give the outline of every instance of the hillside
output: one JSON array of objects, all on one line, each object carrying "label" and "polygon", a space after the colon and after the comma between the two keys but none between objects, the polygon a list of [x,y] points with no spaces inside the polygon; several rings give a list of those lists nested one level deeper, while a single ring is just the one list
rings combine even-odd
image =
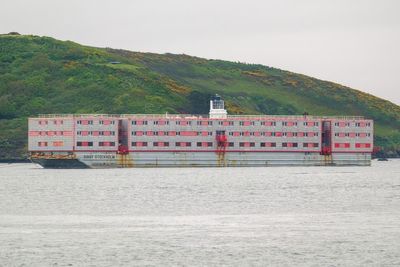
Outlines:
[{"label": "hillside", "polygon": [[376,145],[382,146],[389,154],[396,150],[400,151],[400,107],[390,102],[362,92],[330,82],[319,80],[306,76],[265,66],[204,59],[185,55],[140,53],[104,48],[87,47],[68,41],[60,41],[48,37],[9,35],[0,35],[0,158],[18,158],[26,156],[27,132],[27,116],[45,113],[207,113],[209,96],[216,93],[224,96],[229,114],[302,114],[306,112],[312,115],[361,115],[375,120]]}]

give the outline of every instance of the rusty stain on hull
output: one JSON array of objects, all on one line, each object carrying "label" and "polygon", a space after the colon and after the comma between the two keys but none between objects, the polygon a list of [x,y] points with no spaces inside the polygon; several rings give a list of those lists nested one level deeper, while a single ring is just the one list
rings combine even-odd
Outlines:
[{"label": "rusty stain on hull", "polygon": [[134,163],[132,158],[131,158],[129,154],[117,154],[117,161],[118,167],[125,168],[129,168],[134,167]]}]

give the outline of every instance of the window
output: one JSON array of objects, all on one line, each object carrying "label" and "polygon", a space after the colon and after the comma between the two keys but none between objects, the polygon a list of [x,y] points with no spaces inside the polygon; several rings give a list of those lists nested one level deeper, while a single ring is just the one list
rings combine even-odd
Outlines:
[{"label": "window", "polygon": [[53,144],[54,147],[59,147],[64,146],[64,142],[62,141],[54,141]]},{"label": "window", "polygon": [[261,125],[266,126],[276,126],[276,122],[274,121],[263,121],[262,120]]},{"label": "window", "polygon": [[371,144],[369,143],[356,143],[355,146],[357,148],[370,148],[371,146]]},{"label": "window", "polygon": [[115,146],[115,142],[105,142],[101,141],[103,142],[99,142],[99,146],[103,147],[105,146],[112,147],[110,146]]},{"label": "window", "polygon": [[319,146],[319,144],[317,143],[303,143],[303,147],[306,148],[318,148]]},{"label": "window", "polygon": [[158,142],[153,142],[153,147],[158,147]]},{"label": "window", "polygon": [[350,143],[336,143],[334,144],[335,148],[350,148]]},{"label": "window", "polygon": [[180,147],[181,145],[181,143],[180,142],[176,142],[175,145],[176,147]]},{"label": "window", "polygon": [[191,146],[191,142],[186,142],[186,147],[190,147]]},{"label": "window", "polygon": [[197,142],[197,147],[201,147],[202,146],[202,142]]},{"label": "window", "polygon": [[148,143],[146,142],[133,142],[131,143],[132,147],[137,147],[135,146],[139,147],[144,146],[142,147],[147,147],[148,145]]},{"label": "window", "polygon": [[136,120],[138,121],[134,120],[130,123],[133,125],[148,125],[148,121]]},{"label": "window", "polygon": [[276,147],[276,143],[274,142],[261,142],[260,145],[260,147]]},{"label": "window", "polygon": [[230,147],[234,147],[234,142],[229,142],[228,145]]},{"label": "window", "polygon": [[169,142],[165,142],[162,144],[166,147],[169,147]]},{"label": "window", "polygon": [[38,142],[38,146],[41,147],[47,147],[48,146],[48,142]]},{"label": "window", "polygon": [[114,124],[114,121],[106,120],[100,120],[99,123],[101,125],[107,125]]},{"label": "window", "polygon": [[255,143],[254,142],[250,142],[250,147],[255,147]]},{"label": "window", "polygon": [[284,142],[286,143],[282,143],[282,147],[298,147],[298,143],[288,143]]},{"label": "window", "polygon": [[246,126],[255,125],[255,122],[253,121],[240,121],[239,124],[241,126]]},{"label": "window", "polygon": [[82,141],[78,141],[77,144],[78,147],[91,147],[93,146],[93,142]]},{"label": "window", "polygon": [[244,142],[240,142],[239,145],[239,147],[244,147]]}]

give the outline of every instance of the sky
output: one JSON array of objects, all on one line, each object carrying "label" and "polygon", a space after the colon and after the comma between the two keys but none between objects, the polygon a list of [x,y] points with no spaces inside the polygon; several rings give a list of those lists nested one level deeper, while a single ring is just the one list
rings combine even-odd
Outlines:
[{"label": "sky", "polygon": [[186,54],[200,57],[261,64],[307,75],[321,79],[336,82],[386,99],[400,105],[400,0],[242,0],[109,0],[1,0],[0,17],[0,33],[15,31],[20,33],[54,37],[58,39],[75,41],[82,44],[100,47],[110,47],[145,52]]}]

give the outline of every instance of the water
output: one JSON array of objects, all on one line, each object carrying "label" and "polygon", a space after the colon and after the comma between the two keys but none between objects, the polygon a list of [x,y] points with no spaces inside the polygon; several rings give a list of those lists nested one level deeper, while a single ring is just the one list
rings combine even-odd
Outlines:
[{"label": "water", "polygon": [[133,266],[137,265],[156,266],[329,266],[400,266],[400,159],[387,162],[374,162],[372,167],[204,168],[73,170],[44,170],[32,164],[0,164],[0,266]]}]

